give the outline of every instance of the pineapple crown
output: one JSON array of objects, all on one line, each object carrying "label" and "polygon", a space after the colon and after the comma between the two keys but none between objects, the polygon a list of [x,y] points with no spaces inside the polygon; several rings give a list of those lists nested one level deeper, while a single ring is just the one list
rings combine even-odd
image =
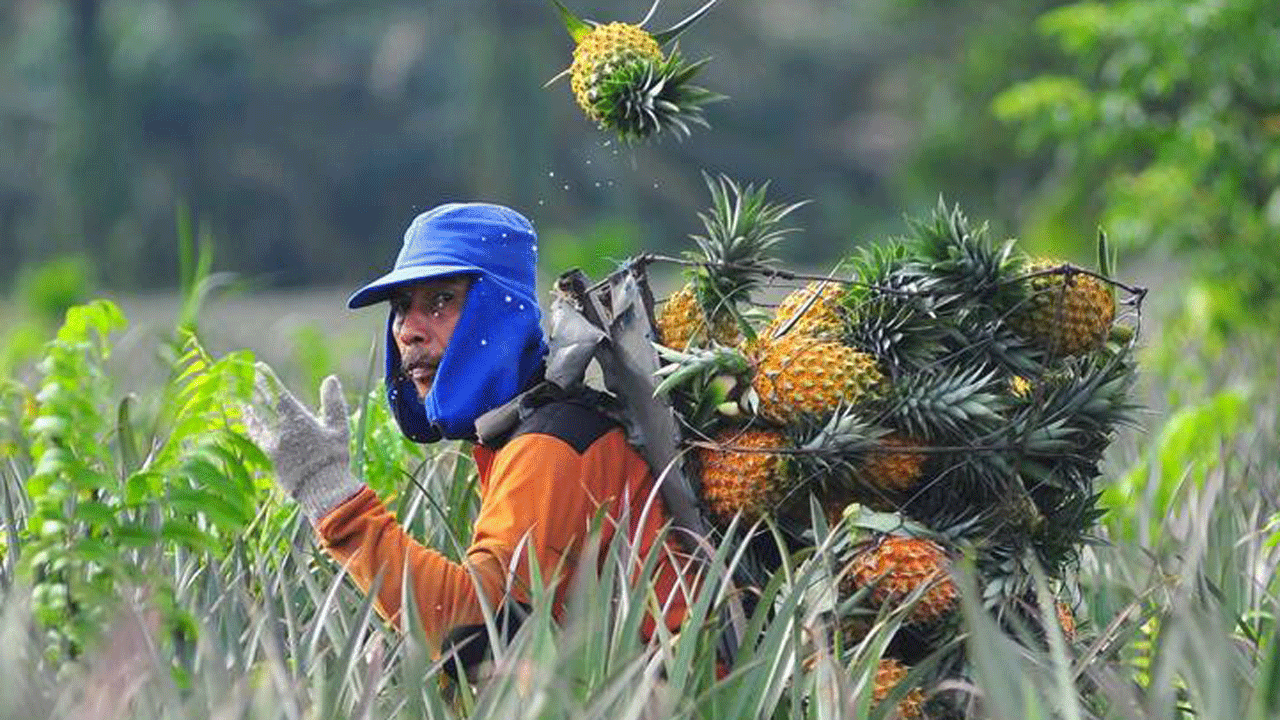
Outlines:
[{"label": "pineapple crown", "polygon": [[725,98],[690,83],[708,60],[687,64],[676,47],[665,59],[650,63],[630,63],[622,66],[601,82],[592,109],[601,128],[615,132],[623,143],[633,143],[667,129],[679,138],[689,137],[693,125],[710,128],[703,114],[703,106]]},{"label": "pineapple crown", "polygon": [[[935,296],[941,306],[955,306],[970,310],[1010,305],[1008,301],[998,302],[1004,294],[1017,289],[1017,284],[1008,282],[1021,268],[1020,257],[1013,252],[1015,241],[1011,240],[997,246],[986,240],[986,225],[973,229],[958,205],[949,209],[942,198],[927,221],[909,220],[920,259],[912,264],[912,268],[922,281],[923,290]],[[964,300],[975,300],[979,302],[959,302]]]},{"label": "pineapple crown", "polygon": [[691,235],[699,250],[685,253],[689,259],[699,264],[690,274],[700,303],[709,315],[735,309],[738,303],[746,301],[759,283],[759,278],[772,270],[774,260],[765,253],[795,229],[778,226],[792,212],[805,205],[807,201],[785,204],[768,202],[766,198],[769,183],[742,186],[723,174],[714,177],[704,172],[703,177],[712,199],[711,207],[698,215],[704,227],[704,234]]},{"label": "pineapple crown", "polygon": [[[715,5],[718,0],[708,0],[706,3],[666,30],[651,35],[660,47],[669,44],[701,18]],[[575,43],[579,43],[600,24],[594,21],[580,18],[572,12],[559,0],[551,0],[560,14],[567,31]],[[636,25],[641,28],[652,18],[660,4],[661,0],[655,0],[644,18]]]}]

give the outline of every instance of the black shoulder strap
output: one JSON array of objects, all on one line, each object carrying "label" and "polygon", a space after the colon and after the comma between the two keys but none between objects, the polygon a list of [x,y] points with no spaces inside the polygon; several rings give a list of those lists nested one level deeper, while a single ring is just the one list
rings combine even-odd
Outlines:
[{"label": "black shoulder strap", "polygon": [[612,412],[616,404],[611,396],[591,389],[582,389],[569,393],[548,382],[542,382],[500,407],[481,416],[476,422],[477,435],[482,445],[496,450],[517,436],[535,433],[551,435],[564,441],[579,453],[583,452],[602,435],[620,424]]}]

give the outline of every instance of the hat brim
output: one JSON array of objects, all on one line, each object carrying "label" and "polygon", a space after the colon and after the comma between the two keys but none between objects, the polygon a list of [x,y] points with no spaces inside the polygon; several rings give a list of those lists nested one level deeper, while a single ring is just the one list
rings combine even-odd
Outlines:
[{"label": "hat brim", "polygon": [[389,299],[391,292],[399,286],[448,275],[469,272],[481,272],[480,268],[468,265],[421,265],[395,269],[356,291],[348,300],[348,308],[354,309],[374,304]]}]

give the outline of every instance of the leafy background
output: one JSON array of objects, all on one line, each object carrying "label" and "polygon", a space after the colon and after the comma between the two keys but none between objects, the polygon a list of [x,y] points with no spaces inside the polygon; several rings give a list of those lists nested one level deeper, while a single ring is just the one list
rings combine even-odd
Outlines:
[{"label": "leafy background", "polygon": [[[1146,433],[1121,436],[1110,457],[1102,546],[1087,552],[1082,571],[1082,640],[1027,655],[971,607],[965,619],[985,716],[1274,718],[1280,705],[1280,653],[1275,626],[1280,480],[1277,385],[1280,225],[1280,10],[1265,0],[1119,0],[1108,2],[738,0],[724,3],[681,40],[689,56],[713,55],[703,82],[730,97],[708,113],[714,128],[683,142],[617,148],[579,117],[566,87],[541,85],[568,63],[569,42],[549,6],[537,1],[17,0],[0,7],[0,251],[0,378],[0,592],[3,598],[0,715],[16,717],[385,717],[853,717],[871,705],[870,672],[898,618],[887,616],[864,644],[806,661],[805,636],[818,622],[804,602],[816,563],[800,562],[767,590],[780,612],[765,618],[730,679],[715,681],[709,633],[686,632],[657,649],[636,646],[625,630],[644,594],[607,571],[585,583],[561,628],[542,611],[495,660],[496,683],[448,686],[413,633],[388,631],[313,544],[293,509],[273,494],[265,460],[242,438],[237,414],[254,357],[270,359],[305,396],[336,369],[357,398],[370,397],[370,345],[383,319],[339,312],[345,292],[383,267],[412,213],[443,199],[484,196],[526,209],[541,229],[544,272],[580,265],[595,275],[637,250],[680,251],[701,207],[700,168],[772,183],[776,196],[813,201],[798,218],[806,233],[784,250],[789,265],[827,268],[856,245],[902,231],[901,213],[918,213],[942,195],[1038,252],[1087,263],[1100,224],[1122,251],[1119,275],[1152,288],[1142,336]],[[473,479],[455,447],[419,448],[399,438],[379,402],[363,403],[353,418],[358,467],[419,536],[450,553],[467,537]],[[594,18],[638,19],[645,7],[596,1],[574,9]],[[714,618],[722,598],[709,583],[698,612]],[[691,8],[666,3],[659,25]]]}]

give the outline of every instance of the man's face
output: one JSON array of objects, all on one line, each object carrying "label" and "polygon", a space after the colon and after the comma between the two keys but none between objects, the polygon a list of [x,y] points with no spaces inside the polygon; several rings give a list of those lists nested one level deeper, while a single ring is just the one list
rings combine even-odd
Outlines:
[{"label": "man's face", "polygon": [[390,299],[394,313],[392,332],[400,353],[402,371],[413,383],[420,397],[425,397],[430,389],[438,367],[462,311],[466,295],[472,281],[470,276],[461,275],[433,279],[398,288]]}]

